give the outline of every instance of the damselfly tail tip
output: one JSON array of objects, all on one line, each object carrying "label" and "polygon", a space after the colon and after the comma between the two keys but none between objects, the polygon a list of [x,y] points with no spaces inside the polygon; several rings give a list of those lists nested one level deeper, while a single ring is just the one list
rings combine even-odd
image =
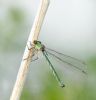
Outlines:
[{"label": "damselfly tail tip", "polygon": [[65,87],[65,84],[61,84],[60,87],[63,88]]}]

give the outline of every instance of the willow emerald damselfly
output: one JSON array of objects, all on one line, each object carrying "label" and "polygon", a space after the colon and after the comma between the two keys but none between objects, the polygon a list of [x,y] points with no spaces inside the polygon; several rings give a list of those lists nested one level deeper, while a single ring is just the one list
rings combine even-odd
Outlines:
[{"label": "willow emerald damselfly", "polygon": [[[49,54],[50,55],[54,57],[60,61],[69,65],[70,66],[74,67],[75,69],[79,70],[83,73],[86,74],[86,70],[84,69],[86,65],[85,62],[82,61],[78,59],[73,57],[59,52],[46,47],[47,46],[43,45],[40,41],[36,41],[36,39],[32,44],[30,41],[30,47],[31,45],[30,49],[27,45],[28,49],[29,50],[30,50],[34,49],[35,51],[36,52],[32,55],[34,55],[40,51],[41,51],[46,59],[46,60],[49,64],[49,65],[52,70],[53,74],[62,88],[66,86],[65,85],[61,80],[54,67],[49,58]],[[71,59],[74,63],[70,62]],[[65,60],[66,58],[67,60],[68,61]],[[77,66],[76,64],[77,62]],[[82,66],[84,67],[81,67]]]}]

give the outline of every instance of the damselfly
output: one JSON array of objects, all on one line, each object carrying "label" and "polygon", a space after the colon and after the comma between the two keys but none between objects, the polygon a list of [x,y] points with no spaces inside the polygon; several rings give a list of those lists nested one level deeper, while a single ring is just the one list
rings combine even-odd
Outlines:
[{"label": "damselfly", "polygon": [[[31,45],[30,49],[28,46],[28,50],[33,50],[34,49],[36,54],[37,51],[37,54],[40,50],[41,51],[46,59],[46,60],[49,64],[49,65],[52,70],[53,74],[56,78],[58,82],[62,88],[65,87],[65,84],[63,84],[56,71],[54,67],[49,58],[49,54],[50,55],[54,57],[58,60],[69,65],[70,66],[71,66],[77,69],[78,71],[79,69],[82,73],[86,74],[86,70],[85,72],[84,68],[86,66],[85,62],[82,61],[78,59],[67,55],[56,51],[48,48],[39,41],[37,41],[35,40],[32,44],[30,41],[30,47]],[[79,63],[79,67],[78,65]],[[81,67],[82,65],[83,67]],[[68,60],[65,60],[66,59]],[[76,64],[73,64],[74,63]]]}]

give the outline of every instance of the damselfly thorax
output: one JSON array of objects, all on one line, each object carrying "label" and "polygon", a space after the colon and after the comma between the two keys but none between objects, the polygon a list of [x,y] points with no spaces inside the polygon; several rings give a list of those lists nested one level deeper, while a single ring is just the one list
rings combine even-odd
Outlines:
[{"label": "damselfly thorax", "polygon": [[36,50],[44,52],[45,50],[45,46],[39,41],[34,40],[33,44],[34,42],[34,47]]}]

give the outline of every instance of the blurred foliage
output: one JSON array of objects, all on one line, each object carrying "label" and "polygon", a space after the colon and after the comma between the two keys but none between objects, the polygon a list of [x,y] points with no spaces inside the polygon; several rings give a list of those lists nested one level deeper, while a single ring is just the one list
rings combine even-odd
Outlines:
[{"label": "blurred foliage", "polygon": [[10,10],[9,17],[14,23],[19,25],[20,24],[24,21],[24,14],[21,10],[20,12],[20,9],[15,8],[11,8]]},{"label": "blurred foliage", "polygon": [[89,66],[91,66],[90,69],[94,70],[91,72],[95,71],[96,73],[96,56],[95,56],[90,59],[88,61]]},{"label": "blurred foliage", "polygon": [[21,96],[21,100],[33,100],[33,98],[32,94],[29,89],[25,88],[27,89],[24,88],[23,94]]},{"label": "blurred foliage", "polygon": [[[6,15],[5,16],[3,20],[1,18],[0,21],[0,33],[2,33],[1,36],[3,38],[0,38],[0,43],[2,47],[1,46],[0,50],[4,51],[3,52],[7,50],[7,51],[11,51],[9,50],[13,51],[10,49],[14,49],[15,51],[19,48],[22,48],[22,44],[20,43],[22,43],[21,38],[23,38],[22,35],[24,31],[23,31],[25,26],[26,18],[24,13],[25,12],[21,10],[16,8],[11,8],[9,9],[8,10],[8,14]],[[17,47],[18,45],[18,48]]]}]

